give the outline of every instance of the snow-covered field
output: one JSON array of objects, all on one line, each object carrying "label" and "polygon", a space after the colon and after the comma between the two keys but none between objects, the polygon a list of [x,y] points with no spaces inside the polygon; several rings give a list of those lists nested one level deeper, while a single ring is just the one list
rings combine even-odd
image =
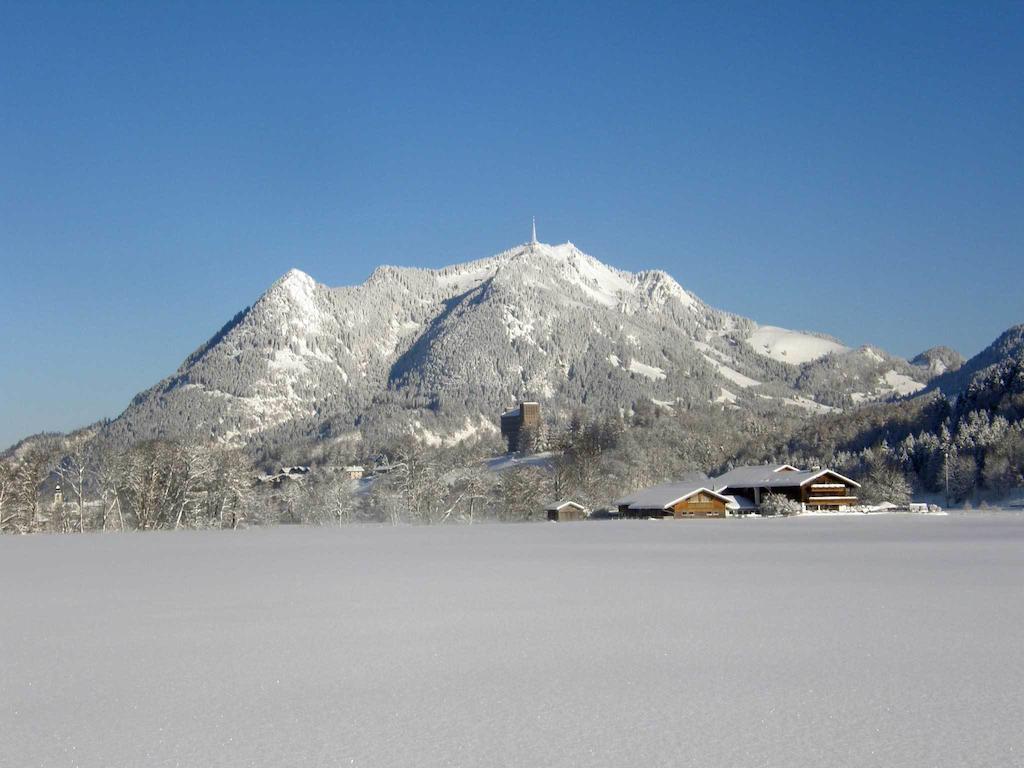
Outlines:
[{"label": "snow-covered field", "polygon": [[361,528],[0,538],[0,766],[747,766],[1020,766],[1024,755],[1024,514],[974,514],[942,516],[874,516],[773,520],[618,522],[422,528]]}]

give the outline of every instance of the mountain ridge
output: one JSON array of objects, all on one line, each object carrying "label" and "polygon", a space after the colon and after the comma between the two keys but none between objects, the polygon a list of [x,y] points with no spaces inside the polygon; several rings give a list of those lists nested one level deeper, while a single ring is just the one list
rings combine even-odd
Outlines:
[{"label": "mountain ridge", "polygon": [[930,381],[927,390],[938,390],[949,396],[955,396],[967,388],[973,380],[1010,359],[1024,359],[1024,324],[1017,324],[1004,331],[990,344],[977,354],[957,367],[944,372]]},{"label": "mountain ridge", "polygon": [[120,444],[155,437],[188,437],[232,444],[409,431],[414,424],[440,435],[493,432],[499,410],[523,396],[543,400],[556,415],[581,408],[621,410],[646,397],[669,408],[745,408],[760,413],[775,409],[798,415],[851,407],[866,401],[909,394],[925,387],[930,373],[873,347],[850,348],[830,336],[767,325],[708,305],[661,269],[624,272],[566,244],[524,243],[489,257],[435,269],[377,266],[363,284],[328,288],[297,268],[289,270],[185,359],[174,373],[137,395],[122,414],[101,429],[104,437]]}]

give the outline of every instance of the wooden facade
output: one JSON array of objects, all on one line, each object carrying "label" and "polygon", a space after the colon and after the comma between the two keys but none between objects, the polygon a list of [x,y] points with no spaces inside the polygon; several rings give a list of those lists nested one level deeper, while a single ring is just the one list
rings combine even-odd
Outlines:
[{"label": "wooden facade", "polygon": [[744,497],[753,502],[755,507],[759,507],[768,494],[780,495],[802,504],[806,509],[834,511],[859,504],[857,494],[858,484],[830,470],[808,471],[796,471],[788,469],[777,470],[784,475],[793,475],[793,483],[783,483],[743,485],[737,484],[718,489],[724,493]]},{"label": "wooden facade", "polygon": [[727,513],[726,501],[705,491],[701,491],[686,499],[679,501],[671,507],[672,515],[676,518],[699,517],[725,517]]},{"label": "wooden facade", "polygon": [[658,518],[671,517],[679,519],[700,517],[715,518],[725,518],[728,513],[728,499],[710,489],[701,487],[701,488],[688,491],[682,497],[664,496],[658,500],[624,503],[619,503],[618,508],[621,518]]},{"label": "wooden facade", "polygon": [[827,470],[822,476],[801,487],[800,502],[812,509],[834,509],[856,505],[858,501],[855,488],[847,480]]}]

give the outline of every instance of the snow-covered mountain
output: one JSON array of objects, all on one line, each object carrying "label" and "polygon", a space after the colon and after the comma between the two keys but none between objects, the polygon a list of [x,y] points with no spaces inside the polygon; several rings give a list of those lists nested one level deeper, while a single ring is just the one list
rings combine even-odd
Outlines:
[{"label": "snow-covered mountain", "polygon": [[952,366],[930,381],[928,389],[938,389],[948,396],[956,396],[964,392],[973,381],[983,379],[986,373],[1009,362],[1024,360],[1024,323],[1007,329],[987,347],[973,357],[957,366]]},{"label": "snow-covered mountain", "polygon": [[104,428],[107,436],[119,441],[186,436],[240,443],[413,429],[427,440],[445,440],[496,428],[496,414],[518,398],[540,399],[554,413],[575,408],[627,410],[642,397],[672,408],[723,407],[817,413],[871,399],[906,394],[924,387],[930,372],[870,347],[851,349],[830,337],[769,326],[709,306],[663,271],[623,272],[604,264],[573,246],[527,243],[486,259],[435,270],[380,266],[363,285],[330,289],[297,269],[287,273],[187,359],[175,374],[137,396],[123,414]]},{"label": "snow-covered mountain", "polygon": [[912,365],[926,368],[932,376],[936,376],[958,370],[965,362],[963,356],[958,352],[946,346],[936,346],[922,352],[910,360]]}]

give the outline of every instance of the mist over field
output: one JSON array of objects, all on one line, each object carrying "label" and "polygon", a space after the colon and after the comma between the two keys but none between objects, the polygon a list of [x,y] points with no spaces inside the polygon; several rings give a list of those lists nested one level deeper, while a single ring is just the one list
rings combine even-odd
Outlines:
[{"label": "mist over field", "polygon": [[1024,618],[1024,515],[978,512],[954,516],[865,516],[715,521],[619,521],[538,525],[282,527],[250,530],[0,538],[0,764],[14,766],[680,766],[1011,766],[1024,755],[1024,669],[1020,641]]}]

